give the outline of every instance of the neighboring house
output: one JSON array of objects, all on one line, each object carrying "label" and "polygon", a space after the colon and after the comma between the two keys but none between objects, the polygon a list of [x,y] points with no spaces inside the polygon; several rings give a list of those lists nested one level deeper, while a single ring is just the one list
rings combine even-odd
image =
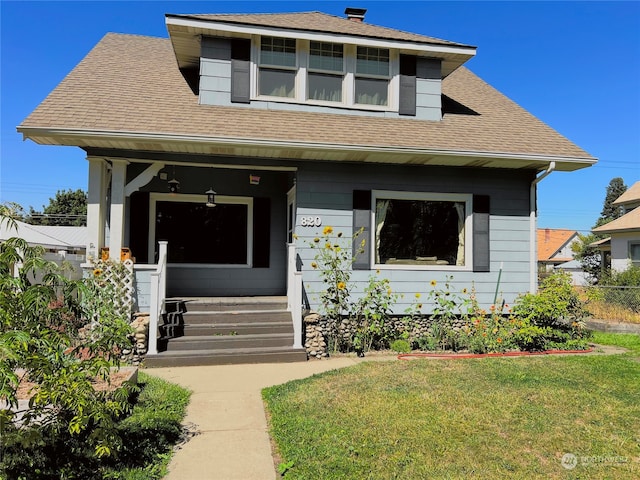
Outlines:
[{"label": "neighboring house", "polygon": [[578,260],[572,260],[560,264],[554,267],[554,270],[558,270],[562,271],[571,275],[572,280],[572,284],[578,286],[586,286],[591,284],[588,274],[584,272],[582,265]]},{"label": "neighboring house", "polygon": [[640,181],[638,181],[617,199],[612,204],[622,206],[625,212],[622,216],[604,225],[593,229],[594,233],[610,235],[608,239],[601,240],[597,246],[604,252],[610,252],[611,262],[611,269],[617,271],[623,271],[632,266],[640,266]]},{"label": "neighboring house", "polygon": [[579,240],[577,231],[573,230],[544,228],[546,229],[537,229],[538,267],[539,273],[549,272],[553,270],[555,266],[571,261],[573,257],[572,245]]},{"label": "neighboring house", "polygon": [[[375,271],[390,279],[395,292],[405,296],[394,309],[401,314],[416,293],[429,290],[429,281],[450,282],[457,291],[474,285],[481,305],[491,305],[501,271],[500,291],[509,304],[520,293],[537,289],[536,184],[552,171],[572,171],[592,165],[597,160],[470,72],[463,64],[476,54],[476,47],[364,23],[365,10],[347,9],[347,19],[317,12],[283,14],[165,15],[169,39],[109,33],[17,128],[26,138],[44,145],[76,145],[86,150],[89,164],[88,255],[96,255],[106,245],[115,259],[125,245],[137,259],[137,275],[159,263],[154,278],[144,277],[152,313],[164,297],[163,278],[169,296],[287,296],[296,329],[295,345],[301,345],[300,306],[302,297],[315,309],[322,282],[311,265],[315,252],[308,245],[330,225],[349,239],[353,232],[364,229],[354,248],[366,239],[365,251],[352,265],[357,294]],[[167,267],[163,266],[159,241],[168,241]]]},{"label": "neighboring house", "polygon": [[69,278],[82,278],[81,266],[85,261],[85,254],[88,237],[86,227],[32,225],[19,221],[15,221],[15,228],[10,222],[0,222],[0,243],[12,237],[22,238],[31,246],[38,246],[44,248],[44,258],[60,264],[64,261],[73,269],[66,273]]}]

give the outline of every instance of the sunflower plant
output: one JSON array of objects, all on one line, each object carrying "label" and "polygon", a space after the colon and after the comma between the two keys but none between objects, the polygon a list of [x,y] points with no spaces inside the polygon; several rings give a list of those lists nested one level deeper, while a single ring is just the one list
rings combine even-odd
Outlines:
[{"label": "sunflower plant", "polygon": [[[332,226],[325,226],[322,235],[313,239],[309,246],[316,251],[311,267],[319,271],[324,287],[319,294],[320,307],[324,316],[331,320],[338,320],[350,313],[350,293],[353,287],[351,280],[351,267],[355,259],[351,252],[351,242],[340,232],[335,232]],[[365,239],[361,241],[360,248],[364,249]],[[357,238],[361,231],[354,235],[353,239]]]}]

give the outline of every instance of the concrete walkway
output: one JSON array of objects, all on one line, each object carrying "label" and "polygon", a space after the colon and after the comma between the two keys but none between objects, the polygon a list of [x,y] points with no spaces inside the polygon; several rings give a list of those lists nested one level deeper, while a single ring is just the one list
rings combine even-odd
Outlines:
[{"label": "concrete walkway", "polygon": [[146,369],[145,373],[173,382],[192,390],[191,402],[188,407],[185,422],[194,424],[198,434],[192,438],[175,453],[169,467],[168,480],[275,480],[276,475],[261,394],[262,388],[309,376],[326,371],[353,365],[366,360],[395,360],[396,356],[370,357],[363,359],[352,357],[339,357],[323,361],[311,361],[295,363],[181,367]]}]

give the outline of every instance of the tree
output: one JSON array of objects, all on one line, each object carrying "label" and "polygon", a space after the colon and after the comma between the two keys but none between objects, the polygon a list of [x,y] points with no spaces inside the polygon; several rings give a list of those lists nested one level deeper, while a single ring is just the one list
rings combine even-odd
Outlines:
[{"label": "tree", "polygon": [[601,213],[601,214],[593,228],[596,228],[620,217],[625,213],[621,206],[613,205],[613,202],[623,194],[628,188],[624,183],[623,179],[619,177],[615,177],[610,182],[606,189],[606,195]]},{"label": "tree", "polygon": [[589,275],[590,279],[595,283],[599,282],[602,272],[602,253],[598,248],[590,246],[593,242],[598,241],[602,237],[595,234],[590,234],[584,235],[579,233],[578,235],[579,241],[573,243],[571,246],[575,259],[581,263],[582,270]]},{"label": "tree", "polygon": [[49,199],[49,205],[43,207],[42,212],[39,212],[30,207],[29,215],[27,221],[32,224],[40,225],[79,226],[86,226],[87,202],[87,193],[81,189],[73,191],[71,189],[57,191],[55,197]]}]

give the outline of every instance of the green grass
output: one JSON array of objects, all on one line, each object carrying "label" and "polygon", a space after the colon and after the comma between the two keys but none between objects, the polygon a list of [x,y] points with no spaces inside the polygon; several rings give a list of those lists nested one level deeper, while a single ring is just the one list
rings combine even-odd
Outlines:
[{"label": "green grass", "polygon": [[[619,355],[595,356],[496,358],[473,360],[421,360],[367,363],[266,389],[263,394],[270,416],[270,429],[283,463],[290,463],[284,478],[361,479],[466,479],[597,478],[636,479],[640,476],[640,365],[634,353]],[[619,335],[595,339],[640,350],[638,339]],[[565,453],[571,453],[590,464],[579,464],[573,471],[562,468],[561,459]]]},{"label": "green grass", "polygon": [[640,355],[640,335],[593,332],[593,336],[590,340],[594,343],[604,345],[610,345],[622,347],[628,349],[630,354],[636,355]]}]

